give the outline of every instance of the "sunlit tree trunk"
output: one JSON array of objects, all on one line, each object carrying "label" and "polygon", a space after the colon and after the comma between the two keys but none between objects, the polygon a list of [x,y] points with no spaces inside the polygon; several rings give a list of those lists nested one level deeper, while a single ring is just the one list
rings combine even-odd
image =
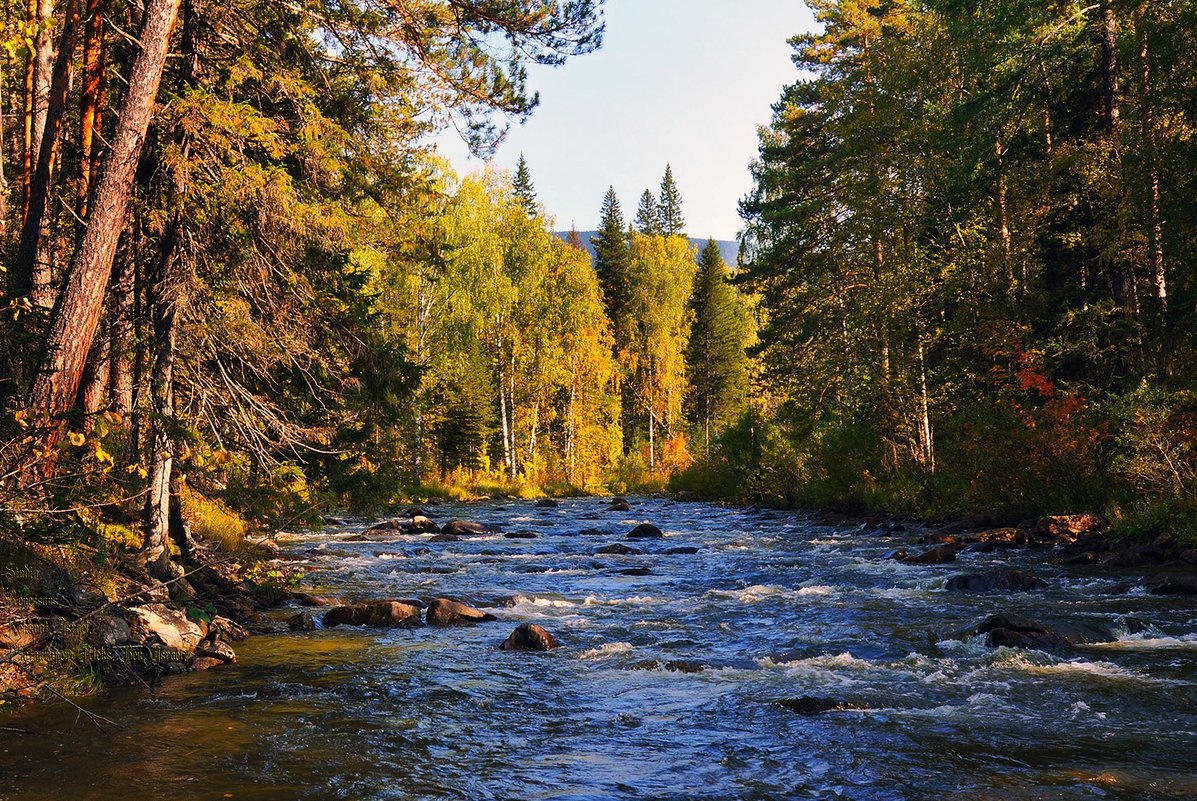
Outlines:
[{"label": "sunlit tree trunk", "polygon": [[[40,71],[34,75],[39,85],[34,123],[38,149],[33,153],[34,171],[29,187],[28,197],[15,266],[17,274],[30,276],[30,297],[35,306],[52,307],[55,293],[52,286],[51,231],[48,210],[70,77],[71,67],[79,26],[80,0],[67,0],[58,51],[43,100],[40,85]],[[42,59],[39,51],[37,70],[42,70]]]},{"label": "sunlit tree trunk", "polygon": [[43,359],[31,393],[31,407],[56,419],[69,410],[74,401],[88,353],[101,315],[112,262],[129,206],[133,182],[163,70],[170,35],[181,0],[148,0],[144,11],[139,50],[133,62],[110,151],[104,161],[84,236],[67,272],[62,291],[53,311]]}]

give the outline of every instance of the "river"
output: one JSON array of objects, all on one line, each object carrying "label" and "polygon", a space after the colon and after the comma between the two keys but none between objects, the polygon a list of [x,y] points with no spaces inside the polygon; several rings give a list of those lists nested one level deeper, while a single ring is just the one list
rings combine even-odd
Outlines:
[{"label": "river", "polygon": [[[459,597],[496,614],[501,620],[468,628],[401,630],[337,629],[256,637],[238,646],[239,665],[165,679],[158,688],[116,688],[83,703],[124,726],[101,734],[62,705],[46,704],[22,713],[9,724],[53,733],[42,737],[0,735],[0,797],[6,801],[217,799],[790,799],[1197,799],[1197,601],[1127,592],[1120,574],[1043,564],[1043,551],[964,554],[953,565],[919,566],[881,559],[887,550],[914,542],[919,534],[819,525],[808,515],[633,498],[631,512],[607,512],[601,499],[564,500],[554,509],[519,500],[433,507],[437,520],[466,519],[539,532],[537,539],[506,539],[500,534],[443,544],[400,535],[349,543],[368,521],[284,539],[284,551],[309,559],[319,592],[349,598]],[[1112,631],[1115,640],[1056,653],[987,647],[958,633],[996,611],[1025,614],[1047,622]],[[943,591],[945,576],[1007,564],[1026,567],[1050,582],[1044,591],[969,595]],[[511,653],[495,649],[518,622],[540,623],[563,644],[549,653]],[[595,555],[641,521],[663,528],[666,539],[634,544],[643,555]],[[858,708],[804,717],[774,702],[807,695],[835,698]],[[1147,631],[1125,633],[1129,616],[1149,622]],[[677,546],[696,546],[698,553],[664,553]],[[619,573],[633,567],[649,567],[648,576]],[[607,530],[606,536],[577,534],[586,527]]]}]

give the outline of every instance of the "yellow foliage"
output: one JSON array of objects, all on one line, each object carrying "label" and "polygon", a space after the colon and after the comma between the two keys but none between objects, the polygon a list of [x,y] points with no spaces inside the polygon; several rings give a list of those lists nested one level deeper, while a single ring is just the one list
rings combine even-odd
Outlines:
[{"label": "yellow foliage", "polygon": [[249,528],[247,522],[219,500],[207,498],[191,489],[184,487],[181,493],[181,509],[184,521],[190,527],[193,534],[226,552],[234,552],[242,548],[244,536]]}]

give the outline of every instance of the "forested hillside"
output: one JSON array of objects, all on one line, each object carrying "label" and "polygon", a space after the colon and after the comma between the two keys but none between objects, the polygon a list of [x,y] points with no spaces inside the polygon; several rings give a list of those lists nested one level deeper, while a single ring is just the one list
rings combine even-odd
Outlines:
[{"label": "forested hillside", "polygon": [[1108,508],[1125,526],[1191,528],[1197,460],[1194,347],[1194,119],[1197,8],[1192,3],[950,2],[825,2],[814,3],[823,31],[793,39],[796,78],[775,105],[773,123],[762,132],[755,191],[742,202],[748,253],[743,285],[760,295],[764,319],[759,350],[773,403],[761,404],[762,423],[727,440],[707,484],[792,502],[915,511],[1021,515],[1046,510]]},{"label": "forested hillside", "polygon": [[431,149],[429,134],[453,124],[483,156],[538,105],[524,65],[560,63],[598,48],[603,29],[597,3],[390,2],[373,4],[68,0],[6,7],[0,238],[7,254],[0,362],[0,524],[25,540],[101,540],[118,530],[163,576],[187,529],[235,538],[251,524],[296,525],[335,508],[382,509],[427,494],[583,492],[678,488],[726,499],[909,512],[1018,514],[1104,508],[1129,527],[1186,526],[1195,501],[1193,207],[1194,8],[1189,4],[980,2],[815,2],[822,31],[793,39],[795,74],[762,132],[753,193],[743,199],[743,261],[729,267],[716,242],[693,246],[672,170],[626,208],[613,190],[595,201],[597,230],[561,238],[524,159],[513,176],[493,168],[460,177]]}]

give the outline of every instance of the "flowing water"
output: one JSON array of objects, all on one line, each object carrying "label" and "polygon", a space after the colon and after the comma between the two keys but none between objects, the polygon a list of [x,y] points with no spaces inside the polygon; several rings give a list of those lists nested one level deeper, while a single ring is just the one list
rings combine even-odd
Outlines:
[{"label": "flowing water", "polygon": [[[0,799],[52,799],[539,799],[1197,799],[1197,601],[1126,592],[1119,575],[1043,566],[1041,553],[964,554],[955,564],[927,568],[882,560],[885,550],[915,542],[917,535],[818,525],[798,513],[748,511],[636,498],[631,513],[610,513],[599,499],[578,499],[544,510],[527,501],[436,507],[437,519],[461,518],[538,531],[539,539],[511,540],[498,535],[441,544],[401,535],[369,542],[347,542],[366,522],[291,539],[285,550],[310,560],[320,591],[348,598],[454,596],[491,610],[501,621],[464,629],[334,630],[257,637],[239,646],[239,665],[167,679],[157,689],[119,688],[85,703],[124,726],[103,735],[62,706],[43,705],[5,724],[54,732],[44,737],[0,735]],[[994,612],[1013,612],[1089,630],[1112,630],[1114,641],[1059,653],[989,648],[958,633]],[[953,595],[940,589],[947,574],[1007,564],[1027,566],[1051,582],[1049,590],[1024,594]],[[542,624],[564,646],[547,654],[500,652],[495,646],[522,620]],[[663,541],[638,543],[645,555],[594,555],[639,522],[654,522],[668,534]],[[831,697],[863,708],[812,716],[797,715],[773,702],[808,695]],[[1146,632],[1119,634],[1130,616],[1150,622]],[[681,545],[698,546],[696,554],[664,554]],[[629,567],[649,567],[650,575],[620,575]],[[583,528],[605,528],[609,536],[578,535]]]}]

